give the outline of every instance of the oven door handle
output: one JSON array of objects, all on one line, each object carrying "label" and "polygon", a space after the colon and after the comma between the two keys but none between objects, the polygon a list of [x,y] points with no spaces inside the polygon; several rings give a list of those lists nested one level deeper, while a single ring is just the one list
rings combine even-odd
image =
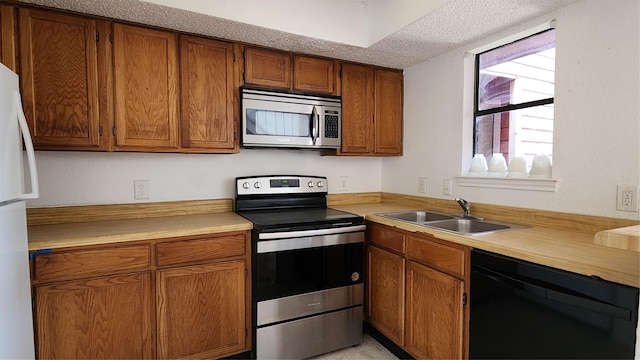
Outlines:
[{"label": "oven door handle", "polygon": [[269,240],[291,238],[327,235],[344,233],[361,231],[365,231],[367,225],[356,225],[354,226],[349,226],[333,228],[311,230],[291,231],[287,231],[267,233],[259,233],[258,240]]},{"label": "oven door handle", "polygon": [[344,232],[320,235],[311,235],[295,237],[281,238],[265,241],[258,241],[256,247],[256,252],[259,254],[291,250],[313,248],[327,246],[357,243],[364,243],[365,238],[364,231],[355,231],[351,232]]}]

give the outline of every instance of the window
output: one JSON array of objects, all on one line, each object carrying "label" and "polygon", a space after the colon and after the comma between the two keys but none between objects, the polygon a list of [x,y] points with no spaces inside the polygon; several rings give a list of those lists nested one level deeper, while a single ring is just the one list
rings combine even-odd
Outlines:
[{"label": "window", "polygon": [[477,54],[475,58],[475,66],[474,153],[483,154],[488,160],[496,153],[502,153],[508,162],[515,156],[525,156],[529,169],[535,154],[545,154],[551,157],[553,152],[553,138],[555,71],[555,29],[551,29],[514,42]]}]

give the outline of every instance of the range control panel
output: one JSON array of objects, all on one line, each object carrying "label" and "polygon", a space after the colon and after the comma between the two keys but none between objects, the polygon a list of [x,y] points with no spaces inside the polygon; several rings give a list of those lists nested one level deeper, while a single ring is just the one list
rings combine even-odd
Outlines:
[{"label": "range control panel", "polygon": [[236,195],[258,195],[281,194],[294,194],[317,193],[327,193],[327,184],[326,177],[314,176],[281,175],[275,176],[262,176],[240,177],[236,178]]}]

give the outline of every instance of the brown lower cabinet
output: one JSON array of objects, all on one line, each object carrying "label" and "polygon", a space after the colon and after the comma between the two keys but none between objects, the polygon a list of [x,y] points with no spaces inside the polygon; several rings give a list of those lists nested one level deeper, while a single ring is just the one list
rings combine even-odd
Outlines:
[{"label": "brown lower cabinet", "polygon": [[414,233],[368,221],[367,226],[367,279],[366,320],[375,328],[415,358],[422,359],[462,359],[468,357],[467,345],[468,341],[468,307],[466,303],[469,281],[469,260],[470,248],[438,239],[428,234]]},{"label": "brown lower cabinet", "polygon": [[135,244],[86,246],[54,251],[48,254],[35,254],[32,263],[32,276],[37,357],[43,359],[84,358],[138,359],[165,358],[207,359],[229,356],[250,350],[250,289],[247,277],[250,260],[249,233],[243,231],[208,235],[137,242]]}]

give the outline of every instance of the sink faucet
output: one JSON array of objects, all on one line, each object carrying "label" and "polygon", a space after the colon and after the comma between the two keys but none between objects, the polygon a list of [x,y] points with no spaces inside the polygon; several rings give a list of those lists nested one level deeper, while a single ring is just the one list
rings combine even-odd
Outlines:
[{"label": "sink faucet", "polygon": [[455,198],[455,200],[460,206],[463,210],[463,216],[466,217],[471,217],[470,213],[471,205],[469,202],[464,199],[460,198]]},{"label": "sink faucet", "polygon": [[[471,219],[479,221],[484,221],[484,218],[473,216],[471,214],[471,204],[467,201],[465,199],[459,198],[455,198],[455,200],[460,206],[463,210],[463,212],[462,217],[466,219]],[[461,215],[457,214],[459,215],[453,215],[458,217]]]}]

